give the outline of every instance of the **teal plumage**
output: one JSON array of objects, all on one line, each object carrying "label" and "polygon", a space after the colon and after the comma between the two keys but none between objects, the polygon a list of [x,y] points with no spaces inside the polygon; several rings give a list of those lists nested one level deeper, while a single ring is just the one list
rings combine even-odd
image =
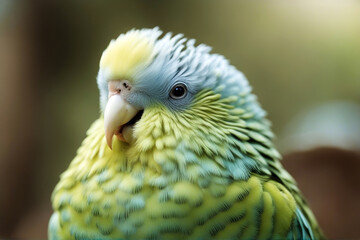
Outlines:
[{"label": "teal plumage", "polygon": [[140,30],[133,30],[112,41],[102,55],[98,79],[100,94],[101,117],[90,127],[87,136],[68,169],[62,175],[52,197],[54,212],[49,225],[49,239],[275,239],[316,239],[323,238],[315,219],[303,198],[293,179],[281,165],[280,156],[272,142],[273,135],[265,113],[258,103],[244,75],[229,64],[224,57],[210,53],[210,48],[204,45],[194,46],[194,40],[188,40],[179,35],[167,34],[161,39],[159,28]]}]

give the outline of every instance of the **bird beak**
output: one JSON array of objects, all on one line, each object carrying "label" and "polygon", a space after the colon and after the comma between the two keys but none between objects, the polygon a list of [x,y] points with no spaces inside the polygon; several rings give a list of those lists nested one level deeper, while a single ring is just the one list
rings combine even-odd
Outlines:
[{"label": "bird beak", "polygon": [[126,141],[122,135],[122,131],[124,124],[128,123],[139,111],[135,107],[131,105],[126,101],[123,98],[120,94],[114,94],[109,97],[104,113],[105,136],[108,145],[112,150],[112,140],[114,135],[116,135],[120,141]]}]

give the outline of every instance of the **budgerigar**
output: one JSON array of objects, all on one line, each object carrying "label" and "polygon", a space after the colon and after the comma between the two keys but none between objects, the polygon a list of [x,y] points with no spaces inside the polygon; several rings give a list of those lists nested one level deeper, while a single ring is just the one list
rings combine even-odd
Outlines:
[{"label": "budgerigar", "polygon": [[60,239],[319,239],[323,236],[311,211],[304,200],[294,180],[279,162],[281,157],[272,142],[273,135],[265,113],[257,102],[245,77],[221,55],[210,53],[210,47],[202,44],[196,46],[193,39],[188,40],[181,35],[163,34],[158,28],[130,31],[111,41],[101,57],[97,81],[100,92],[101,115],[88,130],[86,137],[69,167],[63,174],[52,195],[52,200],[54,212],[49,223],[49,239]]}]

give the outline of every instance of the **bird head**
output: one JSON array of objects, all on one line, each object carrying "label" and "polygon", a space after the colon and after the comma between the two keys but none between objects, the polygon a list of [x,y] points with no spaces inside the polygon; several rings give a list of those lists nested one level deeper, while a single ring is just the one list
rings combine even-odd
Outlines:
[{"label": "bird head", "polygon": [[[167,154],[165,150],[171,148],[173,153],[168,153],[167,158],[175,158],[179,161],[190,161],[197,155],[219,156],[219,158],[231,160],[243,155],[243,151],[252,151],[246,144],[249,139],[254,138],[265,141],[269,141],[271,133],[267,123],[263,122],[265,113],[258,104],[244,75],[229,64],[223,56],[210,53],[211,48],[202,44],[195,46],[195,40],[184,38],[182,34],[174,35],[168,33],[161,37],[162,32],[157,28],[152,29],[132,30],[111,41],[109,45],[103,53],[100,62],[100,68],[97,79],[100,92],[100,103],[104,118],[106,140],[111,149],[114,141],[118,141],[125,145],[135,146],[139,152],[156,151]],[[255,134],[255,127],[261,128],[262,134]],[[187,153],[187,157],[176,152]]]}]

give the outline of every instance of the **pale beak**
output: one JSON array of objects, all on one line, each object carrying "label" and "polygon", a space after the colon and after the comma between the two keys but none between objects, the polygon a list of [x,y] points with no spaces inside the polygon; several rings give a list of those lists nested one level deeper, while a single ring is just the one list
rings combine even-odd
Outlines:
[{"label": "pale beak", "polygon": [[104,113],[104,117],[105,135],[108,146],[112,149],[112,140],[114,135],[116,135],[120,141],[125,141],[125,140],[122,134],[122,130],[123,126],[131,120],[139,111],[134,107],[127,102],[123,98],[120,94],[115,94],[110,96],[107,103]]}]

